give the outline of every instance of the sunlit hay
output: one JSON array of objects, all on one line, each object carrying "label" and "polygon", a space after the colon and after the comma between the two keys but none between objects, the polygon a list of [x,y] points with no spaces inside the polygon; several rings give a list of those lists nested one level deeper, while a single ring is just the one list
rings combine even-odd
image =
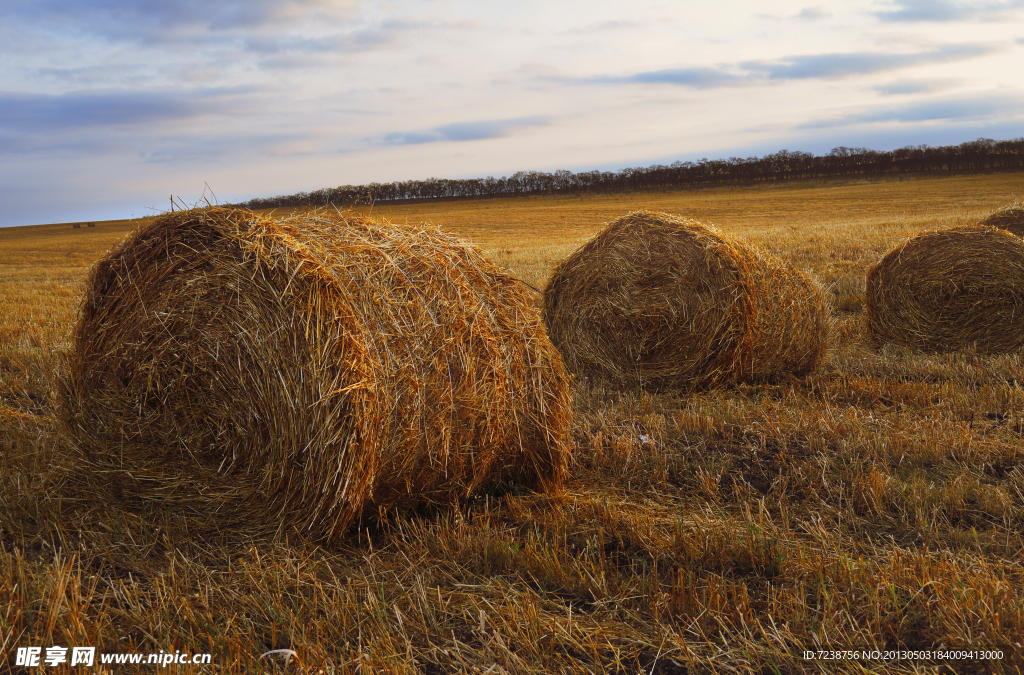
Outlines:
[{"label": "sunlit hay", "polygon": [[1024,202],[1016,199],[1014,202],[995,211],[982,220],[980,224],[995,227],[1006,230],[1017,236],[1024,236]]},{"label": "sunlit hay", "polygon": [[564,478],[570,457],[571,396],[569,378],[521,284],[487,261],[468,243],[438,231],[317,212],[277,221],[245,211],[213,208],[169,214],[133,234],[92,268],[61,391],[63,421],[82,452],[118,494],[218,511],[222,521],[241,518],[267,527],[294,526],[317,537],[337,537],[364,515],[377,517],[392,508],[448,504],[497,483],[551,488]]},{"label": "sunlit hay", "polygon": [[944,352],[973,347],[981,352],[994,353],[1016,350],[1024,343],[1024,242],[1005,230],[978,225],[921,233],[891,251],[867,271],[866,306],[869,335],[876,344],[893,343],[930,352]]},{"label": "sunlit hay", "polygon": [[625,385],[654,389],[689,389],[729,380],[753,380],[784,373],[812,372],[825,355],[832,324],[831,312],[819,283],[772,255],[709,225],[663,213],[638,211],[619,218],[560,263],[545,290],[543,314],[549,335],[572,372]]}]

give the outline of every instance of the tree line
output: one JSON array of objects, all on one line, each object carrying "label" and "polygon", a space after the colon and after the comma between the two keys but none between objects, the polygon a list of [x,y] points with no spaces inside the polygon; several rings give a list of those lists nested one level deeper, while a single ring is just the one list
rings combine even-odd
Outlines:
[{"label": "tree line", "polygon": [[237,205],[253,209],[288,207],[348,206],[357,204],[390,203],[436,199],[504,197],[550,194],[572,195],[580,194],[658,191],[691,186],[817,178],[947,171],[1012,170],[1024,167],[1024,141],[1023,137],[1002,141],[983,138],[953,146],[910,146],[890,151],[880,151],[840,146],[823,155],[783,150],[761,157],[718,159],[621,169],[617,172],[523,171],[499,178],[448,179],[434,178],[355,186],[349,185],[265,198],[256,198]]}]

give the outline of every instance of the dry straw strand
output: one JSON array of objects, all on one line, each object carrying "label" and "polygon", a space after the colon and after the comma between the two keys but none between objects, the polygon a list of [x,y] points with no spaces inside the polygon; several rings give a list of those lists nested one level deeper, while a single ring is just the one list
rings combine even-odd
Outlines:
[{"label": "dry straw strand", "polygon": [[543,313],[548,332],[571,371],[625,386],[640,386],[652,389],[690,389],[725,381],[755,380],[783,373],[802,374],[814,370],[825,356],[832,325],[831,311],[820,283],[768,252],[705,223],[660,212],[636,211],[614,220],[609,226],[561,262],[545,290]]},{"label": "dry straw strand", "polygon": [[1024,236],[1024,203],[1020,200],[1015,200],[1014,202],[999,209],[990,214],[979,223],[982,225],[994,227],[1006,230],[1017,236]]},{"label": "dry straw strand", "polygon": [[558,485],[570,463],[571,396],[569,378],[522,286],[464,241],[444,233],[352,216],[312,212],[278,220],[238,209],[210,208],[170,213],[132,235],[92,268],[61,387],[62,419],[84,458],[117,493],[217,512],[217,517],[273,530],[290,525],[321,539],[341,536],[357,520],[392,509],[451,503],[500,482],[539,487]]},{"label": "dry straw strand", "polygon": [[975,225],[921,233],[891,251],[867,271],[866,305],[869,334],[876,344],[891,343],[931,352],[944,352],[973,347],[984,354],[1013,351],[1024,345],[1024,241],[1000,228]]}]

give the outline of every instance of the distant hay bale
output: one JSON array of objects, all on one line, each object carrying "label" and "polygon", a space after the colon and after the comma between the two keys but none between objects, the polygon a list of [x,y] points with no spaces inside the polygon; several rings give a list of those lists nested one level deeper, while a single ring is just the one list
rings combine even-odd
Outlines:
[{"label": "distant hay bale", "polygon": [[1006,230],[1019,237],[1024,237],[1024,202],[1016,199],[1014,202],[995,211],[982,220],[980,224]]},{"label": "distant hay bale", "polygon": [[1000,228],[976,225],[921,233],[894,249],[868,270],[866,284],[866,308],[869,332],[874,342],[898,344],[928,352],[944,352],[973,347],[982,352],[993,353],[1012,351],[1024,345],[1024,241]]},{"label": "distant hay bale", "polygon": [[619,218],[559,264],[545,291],[543,314],[549,335],[571,371],[626,386],[640,386],[652,389],[689,389],[724,381],[754,380],[783,373],[807,373],[817,366],[825,354],[833,319],[822,289],[817,282],[771,254],[708,225],[663,213],[638,211]]},{"label": "distant hay bale", "polygon": [[96,227],[96,223],[94,222],[88,222],[87,225],[89,227]]},{"label": "distant hay bale", "polygon": [[320,538],[340,536],[352,523],[390,509],[452,503],[479,489],[502,483],[548,487],[564,479],[570,457],[571,383],[522,284],[485,260],[472,245],[444,233],[365,219],[313,213],[278,221],[246,211],[212,208],[168,214],[132,235],[92,268],[60,391],[62,419],[83,456],[118,493],[219,512],[218,519],[246,519],[266,527],[293,526]]},{"label": "distant hay bale", "polygon": [[81,228],[81,223],[72,223],[72,227],[76,229]]}]

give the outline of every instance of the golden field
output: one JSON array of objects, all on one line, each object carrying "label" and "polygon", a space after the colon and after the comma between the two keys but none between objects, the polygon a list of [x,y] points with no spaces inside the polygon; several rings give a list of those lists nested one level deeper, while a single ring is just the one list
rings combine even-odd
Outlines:
[{"label": "golden field", "polygon": [[[540,289],[559,261],[606,222],[641,207],[705,220],[768,249],[821,279],[835,300],[838,327],[826,365],[810,375],[681,395],[612,390],[585,382],[576,383],[573,476],[560,493],[483,495],[451,511],[398,518],[327,548],[284,532],[275,538],[249,539],[131,499],[104,503],[84,488],[55,419],[54,380],[74,322],[88,267],[139,222],[99,223],[95,229],[56,225],[0,229],[0,672],[12,668],[17,646],[96,646],[98,652],[209,652],[213,665],[181,672],[441,673],[966,672],[1020,673],[1024,666],[1024,366],[1020,353],[989,357],[967,352],[931,356],[889,346],[874,350],[864,340],[864,271],[890,249],[919,231],[972,223],[1024,193],[1024,173],[887,181],[810,182],[650,194],[440,202],[373,209],[392,220],[428,222],[477,242],[490,259]],[[839,651],[840,660],[806,659],[805,651]],[[999,658],[955,658],[963,651],[994,651]]]}]

